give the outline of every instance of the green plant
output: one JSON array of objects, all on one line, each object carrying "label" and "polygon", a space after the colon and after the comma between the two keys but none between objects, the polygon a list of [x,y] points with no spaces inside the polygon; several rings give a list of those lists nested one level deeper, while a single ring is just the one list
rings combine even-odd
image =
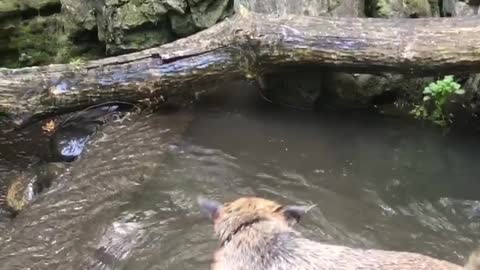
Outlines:
[{"label": "green plant", "polygon": [[428,86],[424,88],[423,95],[423,103],[420,105],[416,105],[414,109],[410,112],[418,119],[426,119],[430,120],[434,123],[443,127],[451,123],[451,116],[446,114],[445,106],[450,96],[454,94],[459,95],[465,94],[465,90],[461,89],[461,85],[454,81],[453,76],[449,75],[440,80],[438,80],[429,84]]},{"label": "green plant", "polygon": [[74,58],[70,59],[69,64],[73,66],[73,68],[77,70],[80,69],[81,66],[85,64],[85,60],[83,58],[77,57],[78,58]]}]

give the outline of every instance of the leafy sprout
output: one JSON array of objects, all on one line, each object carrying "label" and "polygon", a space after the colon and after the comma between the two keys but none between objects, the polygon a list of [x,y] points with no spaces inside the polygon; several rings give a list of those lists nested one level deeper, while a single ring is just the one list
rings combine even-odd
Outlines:
[{"label": "leafy sprout", "polygon": [[453,95],[461,95],[465,94],[465,90],[461,88],[461,85],[454,81],[454,76],[449,75],[440,80],[435,81],[437,82],[431,82],[423,91],[423,104],[415,106],[411,113],[418,119],[426,119],[430,120],[434,123],[443,127],[452,122],[450,116],[446,114],[445,107],[449,97]]}]

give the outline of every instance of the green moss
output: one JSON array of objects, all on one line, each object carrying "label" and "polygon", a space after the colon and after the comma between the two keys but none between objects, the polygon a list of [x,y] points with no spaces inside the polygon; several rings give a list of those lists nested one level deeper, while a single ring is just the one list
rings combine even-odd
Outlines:
[{"label": "green moss", "polygon": [[[7,62],[0,60],[0,66],[17,67],[37,65],[42,65],[56,63],[67,63],[71,59],[81,55],[85,58],[92,58],[91,56],[96,54],[90,54],[85,46],[74,41],[74,35],[79,31],[67,20],[61,14],[57,14],[47,17],[36,17],[30,20],[19,23],[14,30],[8,41],[8,50],[16,53],[17,62],[12,63],[11,59]],[[93,43],[88,46],[93,46]]]},{"label": "green moss", "polygon": [[372,0],[377,4],[369,4],[377,9],[371,13],[376,17],[390,18],[401,17],[428,17],[432,15],[432,10],[429,1],[430,0]]},{"label": "green moss", "polygon": [[408,15],[415,15],[419,17],[429,17],[432,15],[432,11],[428,0],[404,0],[405,4],[407,8]]},{"label": "green moss", "polygon": [[0,13],[11,13],[16,11],[20,9],[21,8],[19,0],[16,1],[12,0],[0,0]]},{"label": "green moss", "polygon": [[0,18],[4,14],[17,14],[30,9],[39,10],[48,6],[60,5],[60,0],[0,0]]},{"label": "green moss", "polygon": [[195,25],[197,27],[200,29],[204,29],[212,26],[219,21],[222,16],[227,10],[228,5],[230,1],[228,0],[218,0],[213,2],[209,1],[205,1],[197,5],[193,5],[190,7],[192,14],[192,18]]},{"label": "green moss", "polygon": [[393,10],[391,4],[389,0],[378,0],[377,6],[378,10],[377,16],[380,17],[390,18],[393,14]]}]

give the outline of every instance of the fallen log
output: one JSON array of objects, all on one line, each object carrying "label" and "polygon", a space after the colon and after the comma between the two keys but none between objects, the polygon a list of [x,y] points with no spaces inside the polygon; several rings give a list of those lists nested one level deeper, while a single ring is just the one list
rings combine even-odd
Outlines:
[{"label": "fallen log", "polygon": [[23,120],[30,117],[79,108],[113,100],[134,102],[147,98],[158,98],[162,100],[181,95],[193,98],[200,85],[217,80],[239,77],[256,78],[281,66],[313,64],[329,68],[345,68],[362,72],[383,71],[416,74],[448,72],[480,71],[480,25],[477,17],[412,19],[339,18],[327,17],[288,16],[280,17],[249,12],[240,7],[235,16],[197,34],[163,46],[125,55],[92,61],[82,64],[53,65],[18,69],[0,69],[0,111]]}]

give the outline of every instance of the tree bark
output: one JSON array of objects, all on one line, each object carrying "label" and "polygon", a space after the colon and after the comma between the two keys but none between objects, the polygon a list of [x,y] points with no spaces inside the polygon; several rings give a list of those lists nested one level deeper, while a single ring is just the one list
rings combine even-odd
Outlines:
[{"label": "tree bark", "polygon": [[222,79],[242,77],[256,78],[281,66],[292,65],[317,65],[322,67],[347,69],[365,73],[378,71],[416,74],[475,71],[480,71],[480,28],[479,19],[475,17],[451,18],[401,19],[344,18],[293,16],[281,17],[252,13],[240,8],[235,16],[199,33],[166,45],[130,54],[92,61],[79,65],[68,64],[16,69],[0,69],[0,111],[24,120],[23,116],[29,117],[80,108],[109,101],[135,102],[147,98],[167,99],[179,95],[193,98],[200,85]]}]

